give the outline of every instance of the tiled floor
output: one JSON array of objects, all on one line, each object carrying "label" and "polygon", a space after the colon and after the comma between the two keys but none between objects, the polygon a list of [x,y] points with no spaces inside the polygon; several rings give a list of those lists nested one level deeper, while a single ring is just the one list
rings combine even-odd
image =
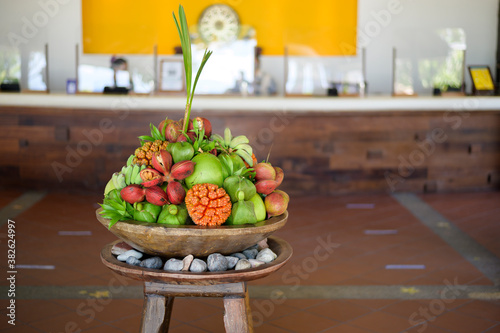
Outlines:
[{"label": "tiled floor", "polygon": [[[452,224],[471,237],[478,247],[488,249],[489,258],[473,258],[470,262],[443,238],[437,235],[394,198],[388,194],[321,197],[293,197],[289,209],[290,218],[287,225],[276,234],[287,240],[295,250],[291,261],[279,271],[265,278],[249,283],[255,332],[333,332],[337,333],[444,332],[500,332],[500,287],[492,282],[492,270],[485,270],[488,259],[500,257],[500,192],[482,193],[436,194],[415,196],[415,200],[425,202],[445,219],[437,225],[447,228]],[[95,210],[102,197],[49,192],[41,201],[15,217],[16,265],[46,265],[49,269],[18,269],[16,276],[16,326],[7,323],[8,289],[6,279],[2,279],[0,332],[139,332],[142,304],[140,283],[115,276],[100,262],[99,253],[104,245],[115,240],[114,236],[100,225],[95,218]],[[223,305],[220,299],[175,299],[170,332],[223,332]],[[7,273],[7,221],[0,221],[0,258],[0,269]],[[0,190],[0,213],[10,207],[24,193]],[[61,236],[58,231],[90,231],[92,236]],[[408,269],[415,266],[401,266],[397,269],[388,269],[386,265],[421,265],[416,269]],[[280,298],[271,298],[269,290],[282,292]],[[110,294],[111,287],[119,291]]]}]

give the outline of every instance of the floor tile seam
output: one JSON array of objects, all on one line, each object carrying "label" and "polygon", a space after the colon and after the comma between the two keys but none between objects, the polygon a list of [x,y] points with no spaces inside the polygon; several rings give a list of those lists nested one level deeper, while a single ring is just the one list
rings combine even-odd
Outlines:
[{"label": "floor tile seam", "polygon": [[[57,319],[57,317],[61,317],[65,315],[73,313],[77,314],[77,309],[71,309],[70,312],[67,312],[59,314],[50,317]],[[29,323],[32,327],[33,325],[31,324],[35,324],[45,320],[47,320],[47,318],[43,318]],[[95,318],[90,321],[96,321],[100,323],[100,324],[104,324],[107,322],[104,322],[96,318]],[[86,318],[80,315],[79,315],[80,317],[84,318]],[[96,326],[92,326],[92,328],[95,328]],[[103,325],[99,325],[97,326],[102,326]],[[61,305],[60,303],[59,305]]]},{"label": "floor tile seam", "polygon": [[[192,321],[190,322],[183,322],[181,321],[183,324],[184,325],[194,328],[204,331],[208,333],[214,333],[204,328],[205,327],[197,326],[190,323],[194,323]],[[208,317],[202,317],[204,318],[200,318],[195,321],[194,322],[201,320]]]},{"label": "floor tile seam", "polygon": [[[458,253],[467,260],[495,284],[500,284],[500,259],[493,253],[479,243],[440,213],[422,199],[412,193],[393,193],[394,200],[398,202],[438,236]],[[445,230],[438,225],[439,222],[443,222],[448,223],[449,227]],[[475,257],[486,257],[485,263],[472,260]]]},{"label": "floor tile seam", "polygon": [[139,315],[140,315],[142,319],[142,317],[141,312],[142,314],[142,310],[138,310],[140,311],[138,313],[125,316],[119,318],[114,320],[104,322],[107,324],[110,326],[111,326],[120,330],[122,330],[122,329],[116,326],[112,325],[114,323],[119,322],[119,321],[128,319],[136,316]]},{"label": "floor tile seam", "polygon": [[[40,191],[27,191],[16,198],[0,209],[0,227],[6,223],[8,219],[14,220],[20,215],[28,210],[37,203],[44,199],[48,192]],[[19,205],[23,206],[22,209],[18,209],[15,207]]]},{"label": "floor tile seam", "polygon": [[[219,314],[211,313],[213,314],[204,315],[194,320],[186,321],[182,320],[177,318],[176,320],[185,325],[186,325],[200,329],[203,328],[192,324],[193,323],[201,321],[216,315],[219,316]],[[175,301],[174,303],[174,308],[175,306]]]},{"label": "floor tile seam", "polygon": [[[411,260],[416,259],[421,256],[423,256],[433,252],[433,250],[429,250],[429,251],[417,255],[413,257],[405,258]],[[363,254],[355,257],[350,258],[352,259],[362,259],[362,257],[367,255],[369,254]],[[325,267],[325,268],[330,266],[339,264],[345,261],[340,261],[342,262],[332,263],[326,266],[322,266]],[[372,251],[370,254],[377,254],[377,252],[380,252],[386,249],[381,249],[378,251]],[[446,266],[448,266],[452,265],[452,263],[451,263]],[[379,268],[382,269],[386,266],[382,267]],[[360,277],[358,276],[360,275],[356,276],[354,277]],[[397,246],[399,245],[394,245]],[[346,273],[348,272],[343,272]],[[365,273],[360,273],[363,274]]]},{"label": "floor tile seam", "polygon": [[66,314],[73,312],[75,312],[75,309],[73,309],[63,304],[58,303],[56,300],[57,299],[44,299],[39,301],[48,302],[56,306],[58,306],[66,309],[67,311],[68,312],[61,313],[61,315]]},{"label": "floor tile seam", "polygon": [[19,319],[17,313],[16,316],[16,320],[15,318],[16,325],[12,325],[12,327],[8,327],[6,328],[0,329],[0,333],[1,332],[7,331],[12,329],[18,325],[18,323],[21,323],[23,325],[25,325],[34,329],[41,332],[45,332],[37,328],[30,325],[31,324],[27,322],[22,319]]},{"label": "floor tile seam", "polygon": [[[357,316],[348,320],[339,321],[326,316],[322,315],[318,313],[312,312],[311,313],[310,308],[308,309],[303,310],[303,311],[320,316],[324,318],[330,319],[335,321],[338,322],[338,325],[345,324],[343,323],[348,323],[355,320],[365,316],[374,312],[378,312],[378,311],[368,307],[362,306],[364,308],[371,311],[362,315]],[[344,300],[337,300],[340,301],[346,301]]]},{"label": "floor tile seam", "polygon": [[[404,317],[398,314],[388,312],[383,309],[380,309],[380,312],[384,312],[383,313],[404,319],[409,320],[409,317]],[[431,317],[431,319],[435,319],[443,315],[448,312],[454,312],[454,310],[452,309],[445,309],[441,314]],[[414,325],[414,326],[407,328],[409,329],[413,328],[422,324],[426,322],[430,324],[431,323],[430,318],[429,320],[425,320],[423,323]],[[422,306],[420,306],[416,308],[418,309]],[[415,313],[417,312],[416,310]],[[431,299],[430,301],[432,301]],[[387,308],[386,306],[385,308]]]},{"label": "floor tile seam", "polygon": [[375,331],[368,328],[357,325],[353,322],[348,322],[350,326],[364,330],[366,330],[370,332],[376,333],[380,333],[379,331]]},{"label": "floor tile seam", "polygon": [[[82,332],[86,332],[102,327],[112,327],[118,330],[123,332],[128,333],[128,331],[124,331],[123,329],[116,327],[112,325],[109,325],[109,323],[103,323],[100,325],[94,326],[86,328],[80,331]],[[79,332],[78,330],[77,332]]]},{"label": "floor tile seam", "polygon": [[[480,277],[479,277],[471,281],[470,282],[471,285],[475,283],[477,281],[483,278],[484,276]],[[494,284],[492,283],[489,285],[494,286]],[[492,281],[488,279],[490,282]]]},{"label": "floor tile seam", "polygon": [[[286,306],[292,309],[292,310],[285,315],[282,315],[275,318],[273,320],[282,318],[286,316],[291,314],[295,314],[302,311],[305,311],[305,309],[299,309],[291,306],[287,306],[287,304]],[[250,305],[252,314],[258,311],[254,311],[255,307],[254,306],[252,310],[252,300],[250,297]],[[257,301],[261,299],[253,299],[253,301]],[[285,305],[285,304],[276,304],[279,305]],[[265,319],[269,317],[268,315]],[[269,300],[271,300],[270,298]]]},{"label": "floor tile seam", "polygon": [[[427,322],[430,324],[434,323],[435,320],[449,313],[455,313],[460,311],[455,310],[457,309],[444,309],[446,310],[441,313],[432,317],[431,319],[433,319],[431,323],[430,319],[425,321],[426,322]],[[458,314],[460,315],[469,317],[485,321],[488,321],[492,323],[492,324],[496,323],[499,324],[500,322],[496,321],[492,321],[486,318],[479,317],[465,313],[460,312],[461,313]],[[439,327],[441,326],[433,325],[435,326],[442,329],[446,329],[443,327]],[[451,331],[449,332],[455,332],[453,331],[449,330]]]},{"label": "floor tile seam", "polygon": [[485,208],[480,206],[474,205],[473,205],[475,210],[479,210],[478,211],[472,214],[465,216],[462,217],[458,220],[462,221],[459,223],[465,222],[465,219],[482,219],[482,217],[496,215],[495,213],[500,213],[500,209],[497,205],[497,207]]},{"label": "floor tile seam", "polygon": [[[429,275],[430,274],[442,271],[443,270],[448,268],[454,264],[449,264],[445,266],[444,266],[441,268],[431,271],[428,272],[412,278],[403,282],[408,283],[409,283],[420,278],[423,278]],[[485,276],[483,274],[482,276],[471,281],[472,282],[480,279]],[[487,286],[493,286],[495,285],[491,282],[492,283]],[[448,280],[446,277],[445,280]],[[467,284],[462,284],[465,285],[469,285]],[[443,286],[445,285],[444,283]]]},{"label": "floor tile seam", "polygon": [[269,322],[265,322],[262,324],[266,324],[280,329],[291,333],[296,333],[296,331],[293,331],[275,324],[274,325],[272,321]]},{"label": "floor tile seam", "polygon": [[[222,310],[224,309],[224,306],[217,306],[212,304],[208,302],[204,302],[205,298],[201,298],[196,300],[203,304],[217,309]],[[222,304],[223,302],[222,298],[218,297],[212,297],[215,299],[220,299],[221,301]],[[211,296],[210,299],[212,298]]]},{"label": "floor tile seam", "polygon": [[377,332],[367,328],[363,328],[358,326],[353,325],[348,321],[344,321],[346,322],[343,322],[338,325],[328,328],[316,333],[322,333],[326,332],[332,328],[334,328],[342,325],[346,325],[350,327],[362,329],[364,331],[373,333],[377,333]]},{"label": "floor tile seam", "polygon": [[[46,333],[46,331],[44,331],[34,326],[33,327],[30,323],[26,323],[24,322],[22,323],[29,327],[40,332],[42,332]],[[17,319],[16,320],[17,322]]]},{"label": "floor tile seam", "polygon": [[499,327],[500,325],[499,323],[498,325],[496,325],[487,329],[488,330],[486,330],[481,333],[486,333],[490,332],[495,328]]},{"label": "floor tile seam", "polygon": [[481,317],[476,315],[460,311],[460,308],[464,307],[466,305],[471,303],[476,300],[471,300],[471,302],[468,302],[461,305],[453,309],[453,310],[458,312],[463,315],[464,315],[478,319],[486,320],[491,321],[497,324],[498,325],[500,325],[500,320],[492,320],[488,318]]},{"label": "floor tile seam", "polygon": [[[355,275],[345,279],[338,281],[340,282],[348,280],[354,278],[362,278],[367,274],[371,272],[373,272],[385,270],[385,266],[381,267],[379,267],[373,270]],[[413,280],[423,277],[436,271],[438,270],[431,270],[433,271],[426,272],[413,278]],[[325,269],[330,266],[333,265],[340,264],[338,263],[333,263],[329,265],[319,268],[320,269]],[[454,264],[450,263],[446,265],[439,269],[440,270],[450,266]],[[348,274],[348,273],[343,271],[340,269],[341,272]],[[411,281],[411,278],[410,280],[406,280],[405,282]],[[425,254],[421,254],[423,255],[427,254],[428,252],[425,253]],[[408,259],[412,259],[414,257],[412,257]],[[428,251],[431,252],[433,251]]]},{"label": "floor tile seam", "polygon": [[329,299],[319,299],[323,301],[321,302],[320,303],[305,307],[306,308],[297,308],[293,306],[289,305],[289,306],[293,308],[298,309],[301,311],[303,311],[319,305],[324,304],[330,301]]},{"label": "floor tile seam", "polygon": [[[309,314],[311,314],[331,321],[335,324],[333,325],[328,327],[321,331],[316,332],[319,333],[329,329],[333,328],[342,324],[342,322],[340,322],[331,318],[315,313],[312,313],[308,311],[302,310],[304,311],[297,311],[300,312],[306,312]],[[285,317],[287,316],[281,316],[283,317],[273,319],[272,321],[266,323],[270,324],[276,321],[281,318]],[[276,326],[282,329],[284,329],[284,327],[282,327],[275,323],[274,326]],[[290,332],[294,332],[296,331],[292,331]]]}]

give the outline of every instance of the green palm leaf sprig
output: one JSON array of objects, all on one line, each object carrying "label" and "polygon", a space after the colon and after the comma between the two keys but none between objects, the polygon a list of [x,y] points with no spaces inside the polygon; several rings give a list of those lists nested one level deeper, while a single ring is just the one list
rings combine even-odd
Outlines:
[{"label": "green palm leaf sprig", "polygon": [[187,133],[190,117],[191,107],[195,89],[201,73],[206,63],[213,52],[206,49],[205,51],[193,85],[192,84],[192,60],[191,41],[186,18],[184,10],[182,5],[179,5],[179,22],[177,19],[173,11],[173,15],[179,35],[182,49],[185,72],[187,96],[187,101],[185,111],[184,120],[183,133]]}]

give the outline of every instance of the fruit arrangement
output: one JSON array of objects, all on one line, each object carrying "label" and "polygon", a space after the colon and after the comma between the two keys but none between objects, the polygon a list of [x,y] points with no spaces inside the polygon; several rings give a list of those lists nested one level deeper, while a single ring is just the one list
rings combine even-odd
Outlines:
[{"label": "fruit arrangement", "polygon": [[139,137],[140,145],[128,159],[121,171],[114,173],[106,186],[103,201],[101,215],[110,220],[109,229],[118,221],[132,220],[169,225],[181,225],[193,223],[200,226],[213,227],[224,225],[255,224],[269,217],[283,214],[287,208],[290,197],[284,192],[277,189],[284,179],[283,170],[265,161],[258,163],[248,139],[245,135],[233,136],[230,129],[226,128],[223,135],[212,134],[212,126],[208,119],[201,117],[190,119],[190,114],[195,88],[203,67],[213,52],[206,50],[193,85],[192,74],[191,43],[184,11],[181,5],[179,11],[179,21],[174,17],[181,41],[183,53],[187,92],[187,100],[184,118],[177,121],[166,118],[157,127],[150,123],[151,134]]}]

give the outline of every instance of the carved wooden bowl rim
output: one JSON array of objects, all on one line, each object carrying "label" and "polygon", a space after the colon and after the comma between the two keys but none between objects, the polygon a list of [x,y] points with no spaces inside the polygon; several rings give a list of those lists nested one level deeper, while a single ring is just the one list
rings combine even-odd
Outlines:
[{"label": "carved wooden bowl rim", "polygon": [[[279,216],[275,216],[255,224],[237,225],[223,225],[214,227],[209,226],[187,225],[173,225],[153,223],[144,222],[132,220],[124,221],[119,221],[110,229],[111,233],[115,229],[141,232],[142,229],[149,228],[160,228],[172,236],[176,235],[183,236],[226,236],[264,233],[277,230],[285,224],[288,218],[288,210]],[[104,218],[99,213],[104,209],[100,208],[96,210],[96,217],[107,229],[109,224],[109,219]]]},{"label": "carved wooden bowl rim", "polygon": [[137,280],[151,282],[160,282],[176,284],[184,284],[207,285],[225,283],[234,283],[253,280],[262,278],[276,271],[286,264],[293,254],[293,250],[289,243],[282,239],[276,236],[270,236],[268,239],[269,248],[279,256],[273,261],[255,268],[251,268],[243,270],[232,270],[221,272],[205,272],[201,273],[185,272],[172,272],[164,271],[160,269],[156,270],[133,266],[117,260],[115,256],[111,254],[111,249],[113,245],[123,241],[118,240],[106,245],[101,252],[101,260],[108,268],[121,275]]}]

